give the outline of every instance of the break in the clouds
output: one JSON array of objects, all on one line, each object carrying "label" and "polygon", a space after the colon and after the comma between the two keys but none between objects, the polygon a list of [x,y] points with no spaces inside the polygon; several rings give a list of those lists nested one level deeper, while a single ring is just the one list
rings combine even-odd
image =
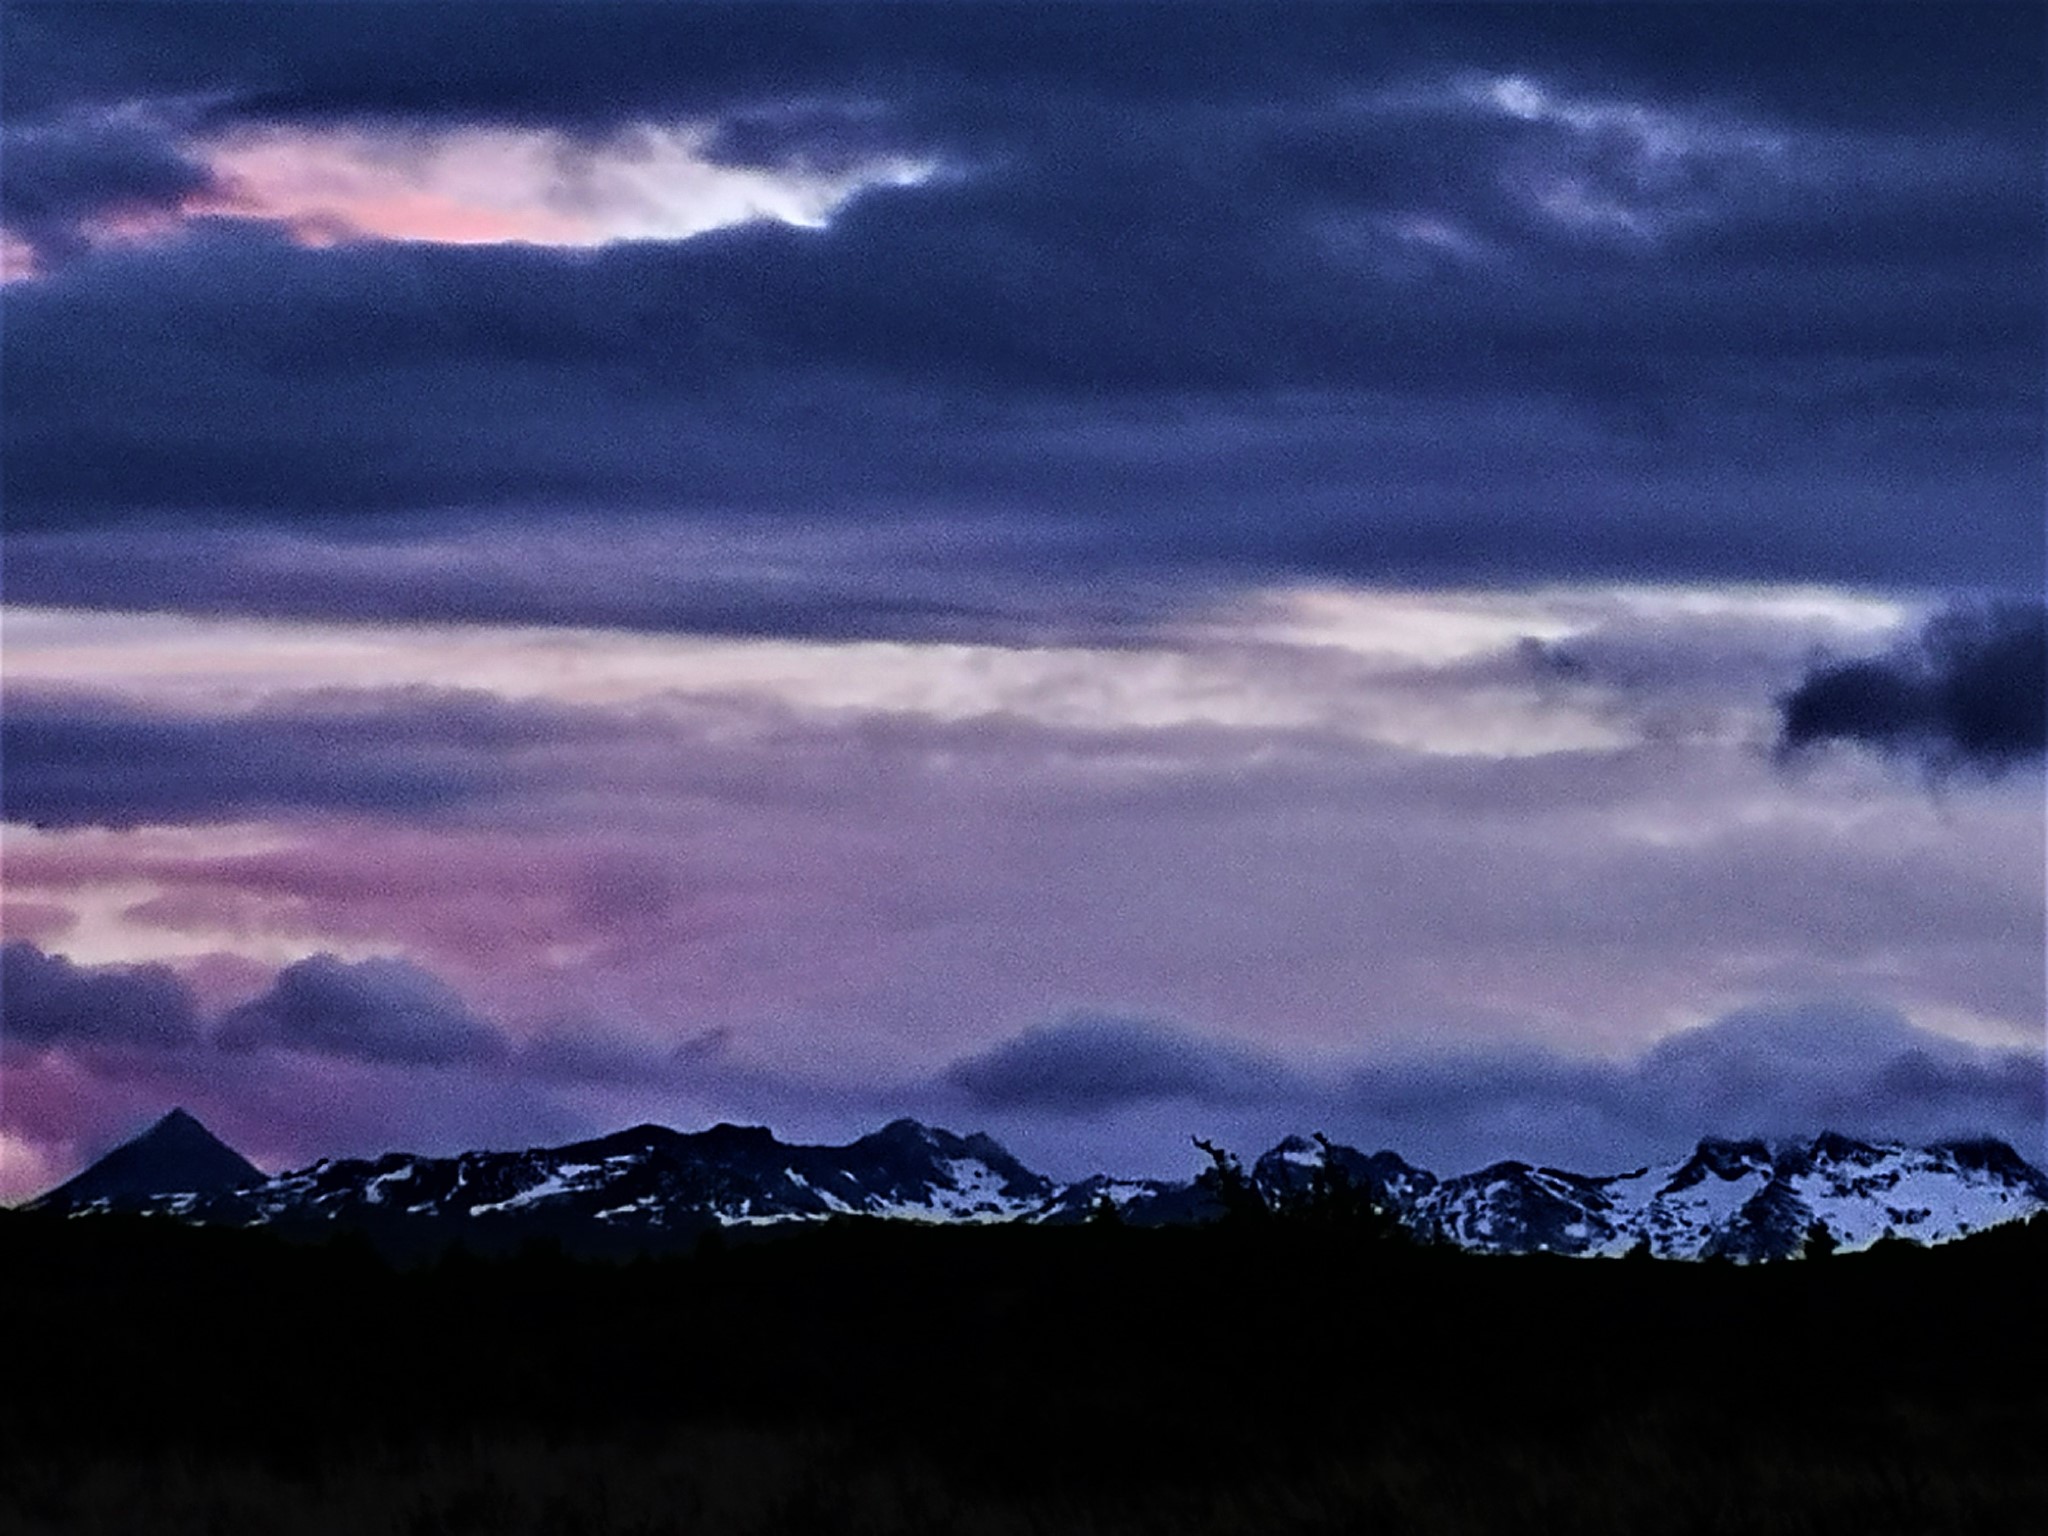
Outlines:
[{"label": "break in the clouds", "polygon": [[2009,605],[1982,610],[1958,609],[1935,616],[1912,638],[1879,656],[1820,663],[1780,700],[1783,745],[1794,752],[1832,742],[1847,742],[1914,759],[1939,772],[1967,768],[1996,774],[2039,760],[2048,749],[2048,607]]},{"label": "break in the clouds", "polygon": [[[42,945],[9,1009],[0,1155],[52,1171],[169,1094],[263,1157],[529,1139],[635,1119],[753,1118],[828,1136],[922,1107],[1114,1168],[1120,1138],[1182,1156],[1197,1111],[1227,1134],[1324,1128],[1446,1163],[1520,1149],[1589,1166],[1708,1127],[1748,1134],[1868,1103],[1867,1124],[2010,1127],[2018,1078],[1968,1051],[2025,1052],[2044,1021],[2041,725],[2044,37],[2025,6],[500,5],[1,6],[0,291],[5,327],[7,937]],[[1828,1053],[1726,1024],[1847,997],[1912,1038],[1827,1023]],[[1679,1041],[1717,1041],[1713,1062],[1786,1062],[1789,1098],[1686,1076]]]}]

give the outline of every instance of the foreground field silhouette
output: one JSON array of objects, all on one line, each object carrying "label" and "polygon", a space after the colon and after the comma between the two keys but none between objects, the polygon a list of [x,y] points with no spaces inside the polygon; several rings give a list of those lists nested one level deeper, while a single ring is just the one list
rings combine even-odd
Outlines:
[{"label": "foreground field silhouette", "polygon": [[574,1260],[544,1246],[489,1260],[462,1252],[395,1266],[358,1237],[317,1244],[142,1218],[78,1219],[0,1212],[0,1258],[15,1322],[0,1413],[0,1530],[43,1533],[541,1533],[938,1532],[2025,1531],[2048,1530],[2045,1222],[2008,1227],[1937,1250],[1887,1244],[1863,1254],[1758,1265],[1485,1257],[1402,1246],[1370,1223],[1228,1221],[1211,1227],[935,1228],[855,1221],[624,1264]]}]

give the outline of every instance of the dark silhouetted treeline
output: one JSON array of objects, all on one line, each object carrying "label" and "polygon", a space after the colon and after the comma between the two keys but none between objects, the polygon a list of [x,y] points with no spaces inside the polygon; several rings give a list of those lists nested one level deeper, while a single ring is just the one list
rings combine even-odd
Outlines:
[{"label": "dark silhouetted treeline", "polygon": [[1328,1531],[1849,1532],[2048,1531],[2048,1381],[2042,1374],[2048,1222],[1999,1230],[1940,1250],[1905,1246],[1771,1265],[1477,1257],[1391,1241],[1367,1210],[1345,1221],[1340,1188],[1307,1220],[1229,1220],[1205,1227],[965,1228],[850,1222],[635,1261],[574,1259],[541,1242],[516,1255],[391,1262],[360,1236],[319,1243],[144,1219],[0,1216],[0,1259],[11,1325],[0,1410],[0,1531],[100,1533],[622,1532],[1265,1533]]}]

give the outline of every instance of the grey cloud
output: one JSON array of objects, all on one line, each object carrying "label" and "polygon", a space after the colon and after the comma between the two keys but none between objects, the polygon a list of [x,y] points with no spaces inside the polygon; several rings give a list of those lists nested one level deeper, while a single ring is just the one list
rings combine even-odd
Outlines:
[{"label": "grey cloud", "polygon": [[1151,1100],[1180,1099],[1213,1104],[1272,1097],[1285,1089],[1290,1077],[1276,1061],[1243,1046],[1204,1040],[1174,1028],[1141,1019],[1080,1016],[1024,1033],[955,1063],[945,1073],[946,1082],[964,1091],[977,1106],[1003,1110],[1032,1109],[1063,1113],[1088,1113]]},{"label": "grey cloud", "polygon": [[0,1041],[30,1046],[66,1048],[108,1046],[174,1050],[196,1045],[199,1037],[195,999],[183,980],[164,965],[79,966],[60,954],[50,954],[25,941],[11,941],[0,947]]},{"label": "grey cloud", "polygon": [[1996,774],[2042,758],[2048,750],[2048,606],[2011,604],[1981,609],[1955,608],[1930,620],[1916,636],[1879,657],[1822,662],[1779,701],[1782,749],[1790,753],[1834,742],[1847,742],[1915,760],[1938,773],[1967,768]]},{"label": "grey cloud", "polygon": [[506,1055],[506,1043],[497,1030],[477,1017],[446,984],[405,960],[373,959],[350,963],[329,955],[316,955],[286,966],[262,996],[227,1011],[218,1022],[214,1038],[223,1048],[236,1051],[264,1048],[294,1050],[361,1061],[420,1066],[441,1066],[498,1061]]},{"label": "grey cloud", "polygon": [[1983,1049],[1917,1027],[1892,1009],[1853,1003],[1818,1003],[1748,1009],[1666,1038],[1632,1063],[1584,1062],[1537,1050],[1391,1062],[1357,1070],[1340,1089],[1341,1118],[1353,1134],[1416,1156],[1410,1148],[1465,1166],[1507,1156],[1585,1166],[1603,1156],[1632,1161],[1665,1156],[1704,1135],[1789,1137],[1831,1129],[1858,1136],[1915,1140],[1991,1133],[2034,1153],[2048,1122],[2048,1065],[2039,1049]]},{"label": "grey cloud", "polygon": [[1030,1146],[1069,1123],[1098,1146],[1115,1145],[1103,1128],[1133,1140],[1132,1159],[1153,1168],[1172,1168],[1190,1133],[1217,1126],[1242,1143],[1317,1128],[1370,1150],[1386,1147],[1445,1174],[1509,1157],[1603,1173],[1680,1153],[1703,1136],[1805,1137],[1826,1129],[1875,1138],[1920,1141],[1967,1135],[1999,1135],[2035,1156],[2048,1120],[2042,1049],[1976,1048],[1917,1027],[1889,1008],[1841,1002],[1757,1007],[1672,1036],[1633,1060],[1589,1060],[1531,1046],[1384,1056],[1328,1076],[1297,1070],[1250,1046],[1203,1039],[1167,1024],[1085,1020],[1028,1032],[952,1065],[941,1082]]}]

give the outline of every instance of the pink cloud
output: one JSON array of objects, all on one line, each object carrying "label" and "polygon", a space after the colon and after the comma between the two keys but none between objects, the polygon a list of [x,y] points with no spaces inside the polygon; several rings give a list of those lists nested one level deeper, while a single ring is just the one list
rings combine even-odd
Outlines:
[{"label": "pink cloud", "polygon": [[[639,125],[593,145],[549,129],[473,127],[449,129],[249,127],[184,146],[211,171],[212,185],[187,195],[175,209],[125,209],[99,216],[86,232],[96,242],[123,243],[161,239],[187,220],[222,215],[281,223],[302,244],[315,247],[368,238],[465,245],[517,242],[583,248],[627,239],[677,239],[760,218],[815,226],[864,185],[921,181],[932,167],[890,155],[842,170],[770,170],[721,164],[700,153],[705,130],[689,125]],[[33,273],[33,251],[7,251],[8,275]]]},{"label": "pink cloud", "polygon": [[40,271],[34,248],[25,241],[6,231],[0,229],[0,284],[32,278]]}]

